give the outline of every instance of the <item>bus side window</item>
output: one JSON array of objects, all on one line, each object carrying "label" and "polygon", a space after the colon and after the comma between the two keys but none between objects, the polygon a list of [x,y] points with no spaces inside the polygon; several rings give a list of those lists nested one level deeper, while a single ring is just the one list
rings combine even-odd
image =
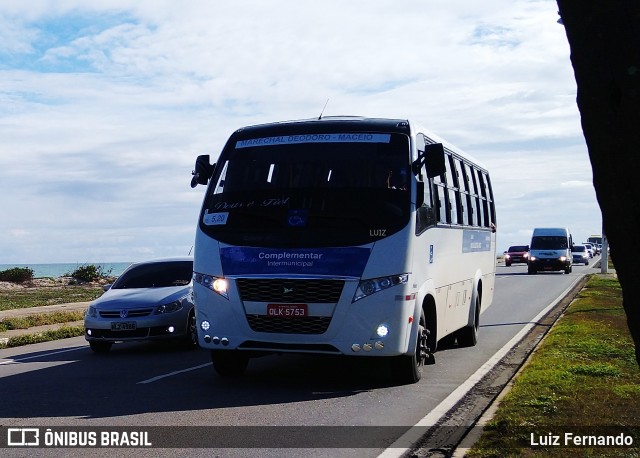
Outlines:
[{"label": "bus side window", "polygon": [[473,167],[470,167],[470,171],[471,181],[473,189],[472,194],[472,203],[473,207],[474,217],[473,226],[482,226],[482,213],[481,200],[479,194],[479,190],[477,182],[476,171]]},{"label": "bus side window", "polygon": [[483,214],[483,222],[484,222],[483,226],[490,227],[491,222],[490,218],[489,203],[489,198],[483,172],[477,171],[482,202]]}]

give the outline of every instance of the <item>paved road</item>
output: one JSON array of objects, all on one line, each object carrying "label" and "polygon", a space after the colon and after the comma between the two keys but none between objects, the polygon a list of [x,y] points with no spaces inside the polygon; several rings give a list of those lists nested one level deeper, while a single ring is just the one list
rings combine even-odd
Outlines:
[{"label": "paved road", "polygon": [[[198,447],[197,438],[234,440],[232,433],[237,430],[256,439],[251,445],[261,449],[221,448],[215,451],[197,448],[184,452],[190,456],[248,456],[377,456],[403,432],[397,426],[410,427],[439,409],[442,403],[535,317],[586,272],[595,272],[591,267],[575,267],[571,275],[556,273],[527,275],[525,266],[499,266],[494,303],[482,317],[479,344],[472,348],[446,348],[436,353],[436,364],[427,368],[426,376],[416,385],[396,386],[381,366],[350,358],[312,357],[298,355],[272,356],[252,360],[244,377],[230,381],[218,377],[210,366],[208,354],[204,350],[178,351],[165,344],[117,344],[110,353],[102,355],[92,353],[82,337],[0,350],[0,424],[6,427],[58,426],[99,428],[170,426],[163,431],[151,430],[156,445],[172,440],[179,446]],[[176,454],[176,450],[135,449],[131,456],[151,456]],[[297,439],[312,448],[265,449],[288,446],[287,436]],[[332,440],[345,448],[315,448]],[[24,456],[24,450],[10,448],[5,456]],[[84,456],[87,450],[66,450],[68,456]],[[360,448],[362,439],[371,440],[372,448]],[[95,453],[113,454],[113,449],[99,449]],[[221,428],[230,425],[250,428],[229,430]],[[293,427],[269,429],[263,426],[289,426]],[[196,430],[195,425],[214,429]]]}]

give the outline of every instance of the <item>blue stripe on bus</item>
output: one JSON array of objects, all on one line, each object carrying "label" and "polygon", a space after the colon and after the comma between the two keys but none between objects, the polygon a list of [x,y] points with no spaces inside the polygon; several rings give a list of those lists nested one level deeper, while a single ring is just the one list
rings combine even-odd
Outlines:
[{"label": "blue stripe on bus", "polygon": [[242,247],[222,247],[220,253],[224,275],[294,274],[333,275],[331,276],[361,277],[370,255],[371,250],[367,248],[356,247],[336,248],[300,248],[296,249],[276,248]]}]

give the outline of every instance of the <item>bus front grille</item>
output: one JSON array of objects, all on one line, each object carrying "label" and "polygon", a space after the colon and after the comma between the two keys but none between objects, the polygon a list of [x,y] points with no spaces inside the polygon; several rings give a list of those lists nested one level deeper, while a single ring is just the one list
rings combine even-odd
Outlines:
[{"label": "bus front grille", "polygon": [[336,303],[338,302],[344,286],[344,280],[308,279],[282,279],[278,278],[270,279],[253,279],[241,278],[236,280],[236,282],[242,302],[243,301],[285,303]]},{"label": "bus front grille", "polygon": [[298,317],[288,317],[284,318],[276,317],[271,317],[263,315],[247,315],[248,322],[252,330],[256,332],[294,334],[321,334],[326,331],[331,321],[331,317],[316,316]]}]

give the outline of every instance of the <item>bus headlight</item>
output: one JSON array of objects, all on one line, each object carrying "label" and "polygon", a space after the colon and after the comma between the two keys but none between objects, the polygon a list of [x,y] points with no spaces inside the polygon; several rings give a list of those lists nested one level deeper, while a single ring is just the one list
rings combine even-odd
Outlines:
[{"label": "bus headlight", "polygon": [[407,274],[396,275],[363,280],[361,280],[355,293],[353,298],[352,303],[377,292],[387,289],[394,286],[407,283],[409,275]]},{"label": "bus headlight", "polygon": [[193,274],[193,281],[215,292],[228,300],[228,282],[225,278],[208,275],[195,272]]}]

